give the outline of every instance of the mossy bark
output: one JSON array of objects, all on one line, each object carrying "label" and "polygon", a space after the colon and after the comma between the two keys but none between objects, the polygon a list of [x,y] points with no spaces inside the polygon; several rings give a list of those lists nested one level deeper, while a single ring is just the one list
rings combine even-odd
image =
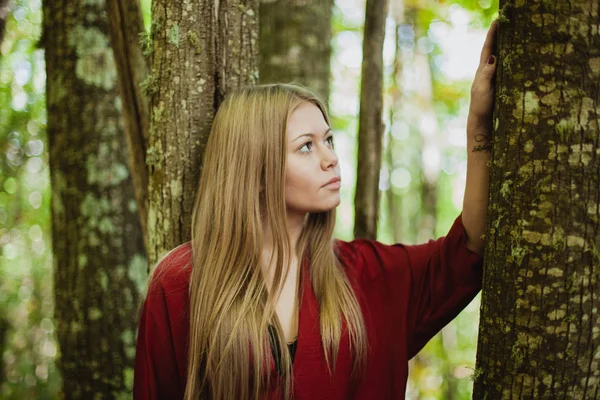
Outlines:
[{"label": "mossy bark", "polygon": [[599,144],[600,48],[598,2],[578,1],[519,1],[500,2],[499,58],[489,209],[487,219],[484,276],[480,328],[473,398],[478,399],[593,399],[600,397],[600,299],[600,148]]},{"label": "mossy bark", "polygon": [[287,82],[295,82],[300,83],[316,91],[327,105],[329,94],[331,48],[330,44],[332,35],[331,20],[333,0],[261,0],[260,5],[260,83]]},{"label": "mossy bark", "polygon": [[131,392],[139,295],[145,285],[147,264],[127,160],[115,66],[107,32],[107,20],[103,1],[84,1],[56,0],[43,2],[43,45],[46,51],[47,95],[47,127],[52,194],[52,218],[56,335],[60,350],[57,364],[62,376],[64,397],[68,399],[110,399],[131,397]]},{"label": "mossy bark", "polygon": [[146,158],[149,169],[149,257],[152,264],[168,251],[191,238],[191,216],[194,198],[206,145],[215,111],[228,91],[256,82],[258,75],[258,0],[213,1],[205,0],[191,0],[184,3],[172,0],[156,0],[153,4],[151,71],[145,86],[150,97],[151,120],[149,142]]},{"label": "mossy bark", "polygon": [[354,236],[372,239],[376,239],[380,195],[379,190],[379,177],[382,157],[383,123],[383,46],[387,13],[389,0],[367,0],[366,7],[363,46],[363,56],[361,78],[360,111],[359,120],[357,176],[355,198],[355,215]]},{"label": "mossy bark", "polygon": [[106,0],[106,7],[108,16],[110,41],[115,60],[122,104],[122,110],[126,140],[128,149],[129,163],[143,236],[147,248],[148,190],[148,169],[145,158],[148,144],[148,129],[149,121],[148,102],[142,88],[142,83],[146,81],[148,74],[148,66],[144,55],[151,51],[149,37],[145,32],[142,13],[139,0],[129,0],[125,2],[118,0]]}]

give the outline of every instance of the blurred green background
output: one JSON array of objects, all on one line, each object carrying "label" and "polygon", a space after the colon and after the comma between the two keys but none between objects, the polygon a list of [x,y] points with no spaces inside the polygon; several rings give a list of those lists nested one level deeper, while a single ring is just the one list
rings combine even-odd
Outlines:
[{"label": "blurred green background", "polygon": [[[384,49],[386,130],[384,161],[381,172],[382,205],[379,226],[379,241],[417,243],[445,234],[460,211],[464,188],[466,161],[466,139],[465,128],[470,88],[487,28],[497,13],[497,0],[445,2],[424,1],[402,2],[390,0],[390,16],[387,23]],[[61,380],[54,363],[58,351],[54,336],[49,174],[46,129],[44,50],[38,48],[42,17],[40,0],[10,0],[6,31],[0,47],[0,291],[0,399],[59,399]],[[330,106],[343,178],[342,197],[336,230],[337,238],[352,239],[354,184],[355,180],[364,0],[337,0],[334,8],[332,49]],[[479,296],[412,361],[407,399],[470,399],[478,326]],[[150,0],[142,0],[145,22],[150,22]]]}]

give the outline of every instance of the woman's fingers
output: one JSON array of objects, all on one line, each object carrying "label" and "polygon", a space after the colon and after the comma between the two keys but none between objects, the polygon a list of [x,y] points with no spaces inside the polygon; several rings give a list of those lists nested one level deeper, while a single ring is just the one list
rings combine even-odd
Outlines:
[{"label": "woman's fingers", "polygon": [[497,59],[494,55],[490,54],[478,71],[473,82],[471,90],[470,119],[473,120],[486,121],[490,119],[492,114],[494,90],[494,79],[497,63]]},{"label": "woman's fingers", "polygon": [[497,62],[496,64],[497,59],[493,54],[489,55],[480,71],[481,79],[485,82],[489,83],[490,85],[495,73]]},{"label": "woman's fingers", "polygon": [[488,62],[489,56],[493,55],[494,53],[495,46],[498,28],[498,20],[495,20],[491,25],[489,29],[481,52],[480,59],[480,68],[483,68]]}]

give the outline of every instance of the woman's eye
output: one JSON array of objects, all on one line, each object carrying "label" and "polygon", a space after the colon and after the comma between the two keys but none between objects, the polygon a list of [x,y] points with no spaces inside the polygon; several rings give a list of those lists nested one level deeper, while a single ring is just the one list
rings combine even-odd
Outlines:
[{"label": "woman's eye", "polygon": [[309,153],[311,150],[312,146],[312,142],[310,141],[306,143],[298,150],[303,153]]},{"label": "woman's eye", "polygon": [[333,136],[329,136],[326,140],[329,145],[332,149],[336,146],[334,146],[334,141]]}]

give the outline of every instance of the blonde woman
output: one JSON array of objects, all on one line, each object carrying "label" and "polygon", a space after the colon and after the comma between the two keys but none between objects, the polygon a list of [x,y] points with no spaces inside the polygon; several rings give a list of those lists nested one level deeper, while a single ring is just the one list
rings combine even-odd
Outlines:
[{"label": "blonde woman", "polygon": [[336,208],[340,201],[340,172],[326,108],[310,91],[295,85],[264,85],[242,89],[228,96],[217,111],[208,145],[193,214],[192,240],[174,249],[159,262],[149,287],[140,322],[135,366],[134,397],[138,399],[376,399],[404,399],[409,360],[480,291],[482,240],[487,205],[489,145],[495,59],[492,53],[496,24],[491,25],[473,85],[467,133],[470,150],[463,210],[446,237],[420,245],[386,245],[370,240],[341,241],[332,239]]}]

